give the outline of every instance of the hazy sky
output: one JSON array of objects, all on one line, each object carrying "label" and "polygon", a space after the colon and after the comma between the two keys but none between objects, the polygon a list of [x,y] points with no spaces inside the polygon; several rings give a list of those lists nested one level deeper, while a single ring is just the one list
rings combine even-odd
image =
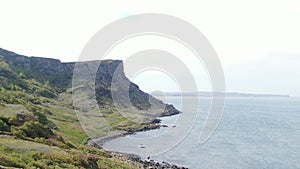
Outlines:
[{"label": "hazy sky", "polygon": [[[219,55],[225,74],[227,90],[232,91],[258,93],[270,93],[287,94],[300,96],[300,1],[283,0],[279,1],[273,0],[263,0],[243,1],[239,0],[219,1],[212,0],[204,2],[200,1],[150,0],[152,1],[137,0],[118,1],[114,0],[106,1],[78,1],[72,0],[68,1],[54,0],[49,1],[31,0],[21,1],[11,0],[1,2],[0,18],[1,22],[0,29],[0,47],[25,55],[55,58],[65,61],[76,61],[82,49],[88,40],[99,30],[104,26],[118,19],[132,14],[147,13],[161,13],[176,16],[187,21],[197,27],[210,41]],[[176,89],[176,85],[171,83],[170,79],[156,72],[149,72],[134,79],[143,89],[150,91],[155,89],[172,91]],[[147,37],[139,39],[123,44],[124,48],[119,48],[112,57],[129,54],[142,48],[159,46],[164,49],[171,49],[172,42],[163,43],[152,37]],[[199,90],[209,90],[209,84],[203,75],[195,70],[195,76],[199,75]],[[146,80],[150,77],[164,79],[158,83],[154,80]],[[180,51],[175,51],[178,55],[184,53],[184,48]],[[135,44],[135,48],[125,49],[130,46]],[[191,62],[191,67],[197,66]],[[137,43],[139,41],[145,42],[143,44]]]}]

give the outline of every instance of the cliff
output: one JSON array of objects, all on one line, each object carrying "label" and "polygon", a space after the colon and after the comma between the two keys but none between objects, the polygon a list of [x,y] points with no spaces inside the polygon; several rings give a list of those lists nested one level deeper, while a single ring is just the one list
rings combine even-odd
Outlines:
[{"label": "cliff", "polygon": [[[151,112],[153,117],[174,115],[180,113],[180,112],[171,105],[165,104],[161,101],[144,92],[139,89],[138,85],[131,82],[129,80],[125,75],[123,68],[122,61],[118,60],[103,60],[99,66],[96,75],[96,96],[99,106],[108,105],[113,105],[111,86],[112,86],[118,90],[121,98],[124,94],[123,89],[125,92],[126,85],[129,85],[129,93],[130,101],[134,107],[140,110],[148,110],[151,106],[156,107],[165,107],[164,112]],[[34,79],[41,83],[48,83],[54,91],[57,94],[65,92],[71,85],[73,74],[73,70],[75,66],[76,62],[64,63],[56,59],[23,56],[0,48],[0,57],[10,66],[11,70],[17,74],[24,74],[27,79]],[[87,67],[94,66],[98,66],[98,61],[81,62],[79,66]],[[112,85],[112,76],[117,77]],[[125,109],[127,103],[122,103]],[[149,101],[149,100],[151,100],[151,105]],[[118,66],[119,70],[117,71]]]}]

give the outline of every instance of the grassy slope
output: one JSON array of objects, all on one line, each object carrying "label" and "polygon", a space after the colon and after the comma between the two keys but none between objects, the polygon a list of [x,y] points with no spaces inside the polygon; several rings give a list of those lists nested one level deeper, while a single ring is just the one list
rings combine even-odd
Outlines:
[{"label": "grassy slope", "polygon": [[0,139],[0,164],[3,166],[7,166],[23,168],[117,168],[138,168],[130,164],[123,162],[113,157],[109,154],[93,148],[79,145],[75,148],[70,149],[66,149],[55,146],[49,146],[41,143],[19,139],[9,136],[2,136]]},{"label": "grassy slope", "polygon": [[[85,146],[85,144],[89,138],[81,127],[73,108],[68,100],[70,98],[67,93],[58,95],[49,85],[39,83],[32,79],[28,79],[21,74],[17,74],[10,70],[9,66],[0,60],[0,153],[0,166],[23,168],[137,168],[135,165],[118,159],[108,153],[101,150]],[[122,118],[116,124],[112,124],[113,128],[119,124],[126,123]],[[112,119],[115,118],[113,113],[109,113]],[[133,126],[138,128],[139,126]]]},{"label": "grassy slope", "polygon": [[[110,154],[97,149],[85,146],[88,139],[88,137],[81,127],[76,115],[72,109],[49,102],[36,105],[48,113],[46,116],[52,126],[51,130],[54,134],[51,138],[37,137],[31,138],[28,136],[21,136],[21,137],[13,133],[16,129],[24,127],[26,125],[16,126],[10,125],[10,131],[2,131],[0,138],[0,161],[0,165],[7,166],[25,168],[51,168],[111,168],[136,168],[135,166],[119,160],[111,156]],[[14,104],[10,103],[10,104],[3,103],[3,96],[8,95],[13,95],[14,91],[1,91],[1,96],[2,104],[0,108],[0,114],[2,119],[12,119],[18,115],[16,114],[25,114],[28,116],[34,116],[34,113],[30,111],[23,105],[18,103]],[[61,137],[64,139],[57,139]]]}]

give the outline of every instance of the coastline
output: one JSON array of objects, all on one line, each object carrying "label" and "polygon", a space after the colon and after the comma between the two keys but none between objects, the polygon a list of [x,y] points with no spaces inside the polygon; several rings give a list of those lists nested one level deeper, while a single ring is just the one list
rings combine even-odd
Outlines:
[{"label": "coastline", "polygon": [[[110,152],[113,156],[129,163],[131,163],[137,166],[138,167],[145,168],[166,169],[170,168],[175,169],[189,169],[186,167],[179,167],[178,165],[169,163],[164,161],[162,162],[157,162],[149,158],[142,160],[141,157],[135,154],[129,153],[125,153],[110,151],[106,152]],[[159,123],[155,123],[155,125],[152,124],[141,129],[128,131],[124,131],[119,133],[115,133],[110,135],[104,136],[103,137],[93,138],[88,141],[87,145],[90,146],[103,150],[103,146],[105,143],[117,138],[124,137],[128,135],[133,135],[139,132],[144,132],[152,130],[160,129],[162,127],[166,127],[166,125],[162,125],[160,124],[161,119],[158,119]]]},{"label": "coastline", "polygon": [[159,124],[160,123],[152,123],[148,125],[150,126],[146,126],[140,129],[131,129],[128,131],[120,131],[119,133],[115,133],[101,137],[98,137],[90,139],[87,144],[89,146],[91,146],[102,149],[104,143],[109,141],[120,137],[124,137],[128,135],[133,135],[137,133],[138,132],[143,132],[158,129],[161,127],[165,127],[164,126]]},{"label": "coastline", "polygon": [[117,138],[122,137],[123,137],[130,134],[129,132],[125,131],[124,132],[112,134],[113,135],[108,135],[106,136],[93,138],[88,141],[87,145],[90,146],[101,149],[103,149],[103,147],[104,143]]}]

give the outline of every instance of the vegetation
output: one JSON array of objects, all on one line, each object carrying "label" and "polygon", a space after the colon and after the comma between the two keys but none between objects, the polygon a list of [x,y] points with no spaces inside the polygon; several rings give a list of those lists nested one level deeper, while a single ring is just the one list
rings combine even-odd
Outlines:
[{"label": "vegetation", "polygon": [[127,163],[121,161],[111,156],[110,154],[94,148],[80,145],[75,148],[61,148],[54,146],[50,146],[40,143],[26,140],[16,139],[10,136],[0,137],[0,165],[5,166],[15,167],[22,168],[43,168],[47,169],[54,168],[89,168],[93,169],[96,168],[123,168],[132,169],[137,167]]},{"label": "vegetation", "polygon": [[[95,84],[96,88],[96,99],[101,111],[95,110],[85,104],[86,98],[82,97],[82,105],[73,105],[71,93],[77,90],[79,91],[86,86],[80,86],[70,89],[70,85],[73,73],[74,63],[62,63],[58,60],[23,56],[4,50],[0,48],[0,168],[4,167],[31,168],[87,168],[126,169],[137,168],[135,164],[125,162],[102,150],[86,146],[89,137],[102,136],[109,134],[121,132],[131,132],[144,129],[154,124],[145,121],[153,121],[156,117],[161,115],[161,111],[147,112],[150,106],[149,95],[141,91],[138,86],[130,82],[121,71],[119,78],[118,84],[111,89],[111,82],[114,71],[119,65],[121,61],[108,61],[103,65],[99,67]],[[112,102],[111,90],[118,90],[122,91],[125,87],[123,82],[130,84],[129,89],[130,98],[135,108],[129,108],[124,102],[124,108],[121,115]],[[84,117],[86,120],[87,125],[91,124],[88,129],[92,131],[87,134],[82,128],[74,109],[85,111]],[[110,128],[104,128],[99,122],[94,119],[98,116],[103,117]],[[160,106],[165,106],[161,101],[151,98],[151,104],[155,103]],[[179,113],[175,108],[171,106],[166,114],[175,113]],[[129,114],[135,120],[130,120],[122,115]]]},{"label": "vegetation", "polygon": [[2,120],[0,118],[0,131],[7,132],[11,131],[10,130],[9,126]]},{"label": "vegetation", "polygon": [[43,168],[47,169],[56,168],[108,168],[118,168],[131,169],[138,168],[134,165],[123,161],[102,150],[91,147],[85,145],[89,138],[81,127],[76,115],[74,112],[70,103],[66,101],[62,101],[58,94],[58,90],[52,87],[50,83],[44,83],[32,78],[27,78],[31,76],[21,72],[16,72],[11,69],[9,65],[0,59],[0,153],[0,166],[20,168]]},{"label": "vegetation", "polygon": [[28,93],[22,91],[2,90],[0,96],[0,101],[2,104],[0,108],[0,166],[23,168],[97,168],[137,168],[136,166],[120,160],[101,150],[86,146],[85,145],[89,137],[85,133],[81,128],[76,116],[72,109],[66,107],[61,103],[56,100],[50,100],[47,98],[39,97],[34,94]]}]

